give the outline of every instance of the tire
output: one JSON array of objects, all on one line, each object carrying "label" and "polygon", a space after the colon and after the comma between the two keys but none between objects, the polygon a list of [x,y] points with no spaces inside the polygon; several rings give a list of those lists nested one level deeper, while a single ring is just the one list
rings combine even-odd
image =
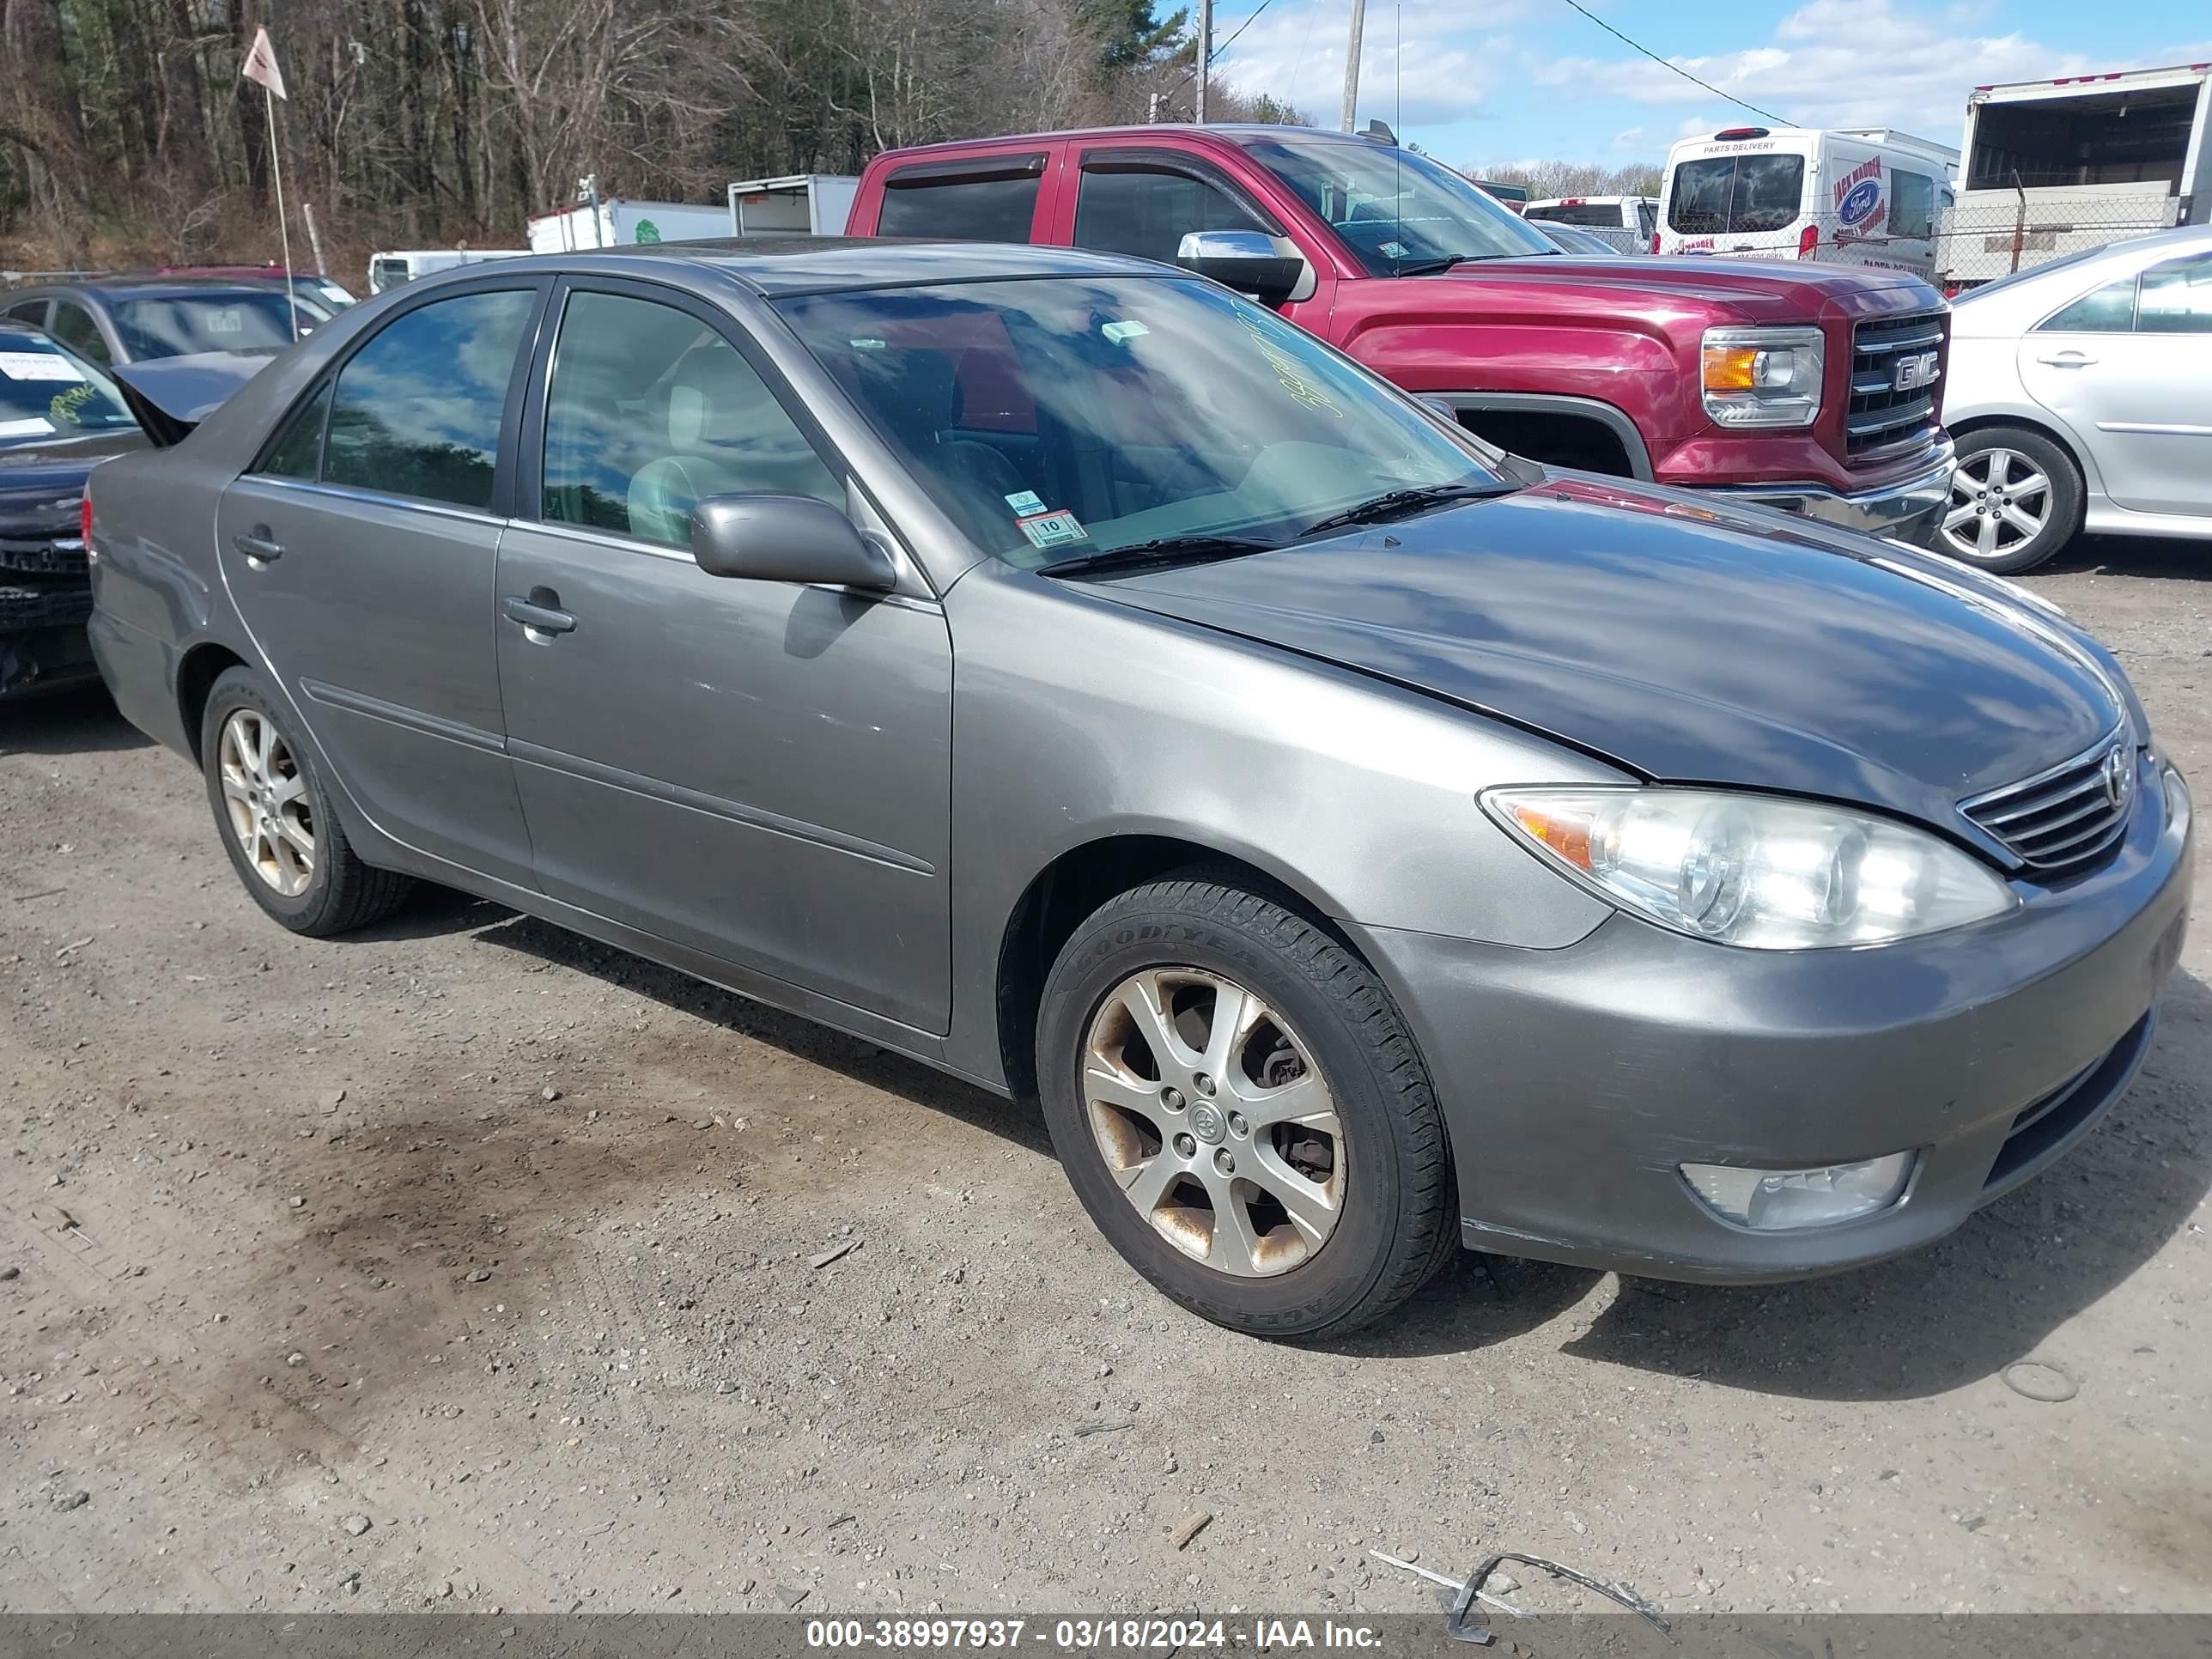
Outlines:
[{"label": "tire", "polygon": [[1993,426],[1978,428],[1958,440],[1958,467],[1948,501],[1934,539],[1934,550],[1961,562],[1997,574],[2017,574],[2045,562],[2074,538],[2084,522],[2085,491],[2081,471],[2067,451],[2041,434],[2022,427]]},{"label": "tire", "polygon": [[[295,933],[321,939],[368,926],[391,913],[411,890],[409,877],[369,866],[353,851],[324,781],[258,673],[235,666],[216,679],[202,718],[201,747],[207,791],[221,839],[246,891],[271,918]],[[254,739],[265,729],[275,743],[265,750]],[[308,844],[303,848],[283,826],[303,833]],[[266,833],[248,833],[252,824],[272,825]],[[275,808],[256,814],[255,799]]]},{"label": "tire", "polygon": [[[1157,1290],[1200,1316],[1241,1333],[1277,1339],[1335,1338],[1386,1316],[1413,1295],[1450,1257],[1458,1241],[1456,1190],[1447,1136],[1423,1060],[1386,988],[1347,949],[1286,904],[1217,871],[1173,875],[1110,900],[1078,927],[1047,977],[1036,1034],[1040,1093],[1056,1152],[1077,1195],[1107,1239]],[[1237,1000],[1241,1037],[1214,1041],[1224,995]],[[1202,1068],[1234,1054],[1218,1079]],[[1181,1043],[1164,1065],[1152,1048]]]}]

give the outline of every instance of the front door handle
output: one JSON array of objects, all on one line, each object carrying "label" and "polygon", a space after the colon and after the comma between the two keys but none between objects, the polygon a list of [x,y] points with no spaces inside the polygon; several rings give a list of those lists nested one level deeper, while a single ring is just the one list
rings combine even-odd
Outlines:
[{"label": "front door handle", "polygon": [[260,564],[269,563],[282,556],[284,550],[281,543],[274,539],[268,525],[258,524],[249,531],[234,534],[233,540],[234,548],[250,560]]},{"label": "front door handle", "polygon": [[577,623],[573,614],[559,608],[558,594],[547,587],[533,587],[527,598],[509,595],[503,601],[502,608],[507,617],[532,631],[549,635],[574,631]]},{"label": "front door handle", "polygon": [[2068,350],[2051,355],[2039,356],[2037,361],[2045,365],[2063,368],[2078,368],[2094,365],[2098,360],[2094,357],[2076,350]]}]

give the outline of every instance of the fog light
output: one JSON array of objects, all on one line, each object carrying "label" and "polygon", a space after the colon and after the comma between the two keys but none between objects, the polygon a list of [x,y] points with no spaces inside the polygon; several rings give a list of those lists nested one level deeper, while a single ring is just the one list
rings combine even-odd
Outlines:
[{"label": "fog light", "polygon": [[1908,1182],[1915,1155],[1908,1152],[1855,1164],[1801,1170],[1765,1170],[1686,1163],[1680,1168],[1692,1188],[1708,1206],[1728,1219],[1753,1230],[1778,1231],[1819,1226],[1855,1218],[1889,1207],[1900,1198]]}]

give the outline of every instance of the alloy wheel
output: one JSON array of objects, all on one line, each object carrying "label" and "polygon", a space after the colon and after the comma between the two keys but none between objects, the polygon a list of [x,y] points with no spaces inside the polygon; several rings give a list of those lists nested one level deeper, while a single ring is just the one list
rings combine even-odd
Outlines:
[{"label": "alloy wheel", "polygon": [[222,793],[230,826],[253,872],[276,894],[290,899],[306,892],[313,878],[317,854],[312,803],[304,777],[286,742],[265,715],[249,707],[231,712],[220,729],[218,762]]},{"label": "alloy wheel", "polygon": [[1098,1149],[1121,1193],[1158,1234],[1185,1254],[1231,1276],[1264,1277],[1287,1272],[1310,1259],[1327,1243],[1341,1217],[1347,1175],[1345,1139],[1332,1093],[1305,1043],[1285,1019],[1250,991],[1222,975],[1193,968],[1164,967],[1133,974],[1115,988],[1092,1017],[1083,1054],[1082,1100]]},{"label": "alloy wheel", "polygon": [[2041,533],[2048,524],[2053,503],[2049,477],[2020,453],[2001,446],[1961,459],[1954,475],[1950,501],[1940,529],[1947,550],[1969,561],[1986,561],[2012,555]]}]

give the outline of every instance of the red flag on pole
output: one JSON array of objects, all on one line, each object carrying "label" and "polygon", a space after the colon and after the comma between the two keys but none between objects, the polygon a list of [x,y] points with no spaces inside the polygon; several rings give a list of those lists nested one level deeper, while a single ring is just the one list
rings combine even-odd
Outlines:
[{"label": "red flag on pole", "polygon": [[274,97],[289,100],[284,82],[276,63],[268,31],[264,26],[258,28],[254,40],[240,70],[243,77],[260,84]]}]

